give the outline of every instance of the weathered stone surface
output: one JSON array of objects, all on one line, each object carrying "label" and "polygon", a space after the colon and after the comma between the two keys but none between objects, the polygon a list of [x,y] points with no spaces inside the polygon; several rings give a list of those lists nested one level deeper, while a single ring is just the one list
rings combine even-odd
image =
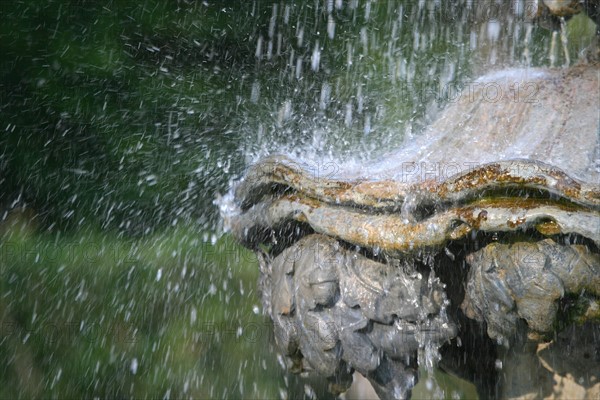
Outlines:
[{"label": "weathered stone surface", "polygon": [[369,379],[380,394],[388,398],[408,397],[412,385],[416,382],[415,353],[424,342],[440,345],[456,335],[456,328],[441,311],[445,297],[441,283],[435,278],[423,279],[420,273],[373,261],[354,251],[344,248],[335,238],[319,235],[308,235],[268,262],[271,282],[270,293],[272,316],[275,326],[275,335],[278,346],[299,370],[316,370],[319,374],[334,379],[342,374],[350,375],[353,370],[359,371]]},{"label": "weathered stone surface", "polygon": [[[600,224],[600,213],[590,206],[584,207],[545,200],[529,201],[518,198],[508,199],[475,200],[468,205],[455,207],[435,214],[421,221],[411,223],[400,214],[369,213],[353,208],[315,203],[314,200],[295,195],[292,197],[284,196],[265,207],[252,208],[244,214],[237,217],[231,225],[232,232],[244,243],[255,247],[258,236],[253,235],[256,230],[272,230],[289,221],[309,224],[314,231],[339,238],[349,243],[368,248],[377,248],[391,255],[418,251],[425,248],[438,248],[448,241],[461,239],[475,231],[494,232],[521,232],[528,229],[535,229],[542,233],[546,232],[551,236],[557,233],[566,234],[576,234],[590,239],[600,246],[600,232],[597,228]],[[547,230],[551,223],[557,230]]]},{"label": "weathered stone surface", "polygon": [[[484,397],[540,397],[568,395],[553,386],[552,376],[558,370],[536,352],[540,343],[554,339],[572,323],[597,323],[600,319],[600,127],[598,112],[600,98],[598,64],[559,70],[505,70],[477,79],[427,130],[398,150],[360,167],[336,165],[325,172],[283,156],[270,157],[251,167],[235,189],[224,221],[237,240],[256,251],[260,261],[264,308],[274,321],[276,342],[289,359],[293,371],[314,370],[331,379],[333,391],[342,392],[350,383],[353,369],[367,377],[379,395],[386,398],[407,397],[416,379],[416,354],[426,346],[465,346],[472,350],[454,364],[454,372],[473,378],[481,368],[487,368],[485,382],[474,379]],[[586,396],[596,390],[591,379],[582,390]],[[568,371],[559,376],[562,385],[571,385]],[[483,345],[490,354],[477,358],[478,345]],[[490,99],[491,87],[498,96]],[[590,364],[590,357],[578,361]]]},{"label": "weathered stone surface", "polygon": [[533,243],[516,243],[512,245],[492,243],[481,250],[468,255],[466,259],[471,266],[467,283],[466,294],[462,307],[468,317],[487,322],[488,334],[494,339],[511,337],[516,331],[516,319],[524,319],[531,330],[541,334],[549,334],[553,332],[560,299],[570,294],[578,296],[582,293],[592,301],[600,297],[600,256],[591,252],[583,245],[561,245],[549,239]]}]

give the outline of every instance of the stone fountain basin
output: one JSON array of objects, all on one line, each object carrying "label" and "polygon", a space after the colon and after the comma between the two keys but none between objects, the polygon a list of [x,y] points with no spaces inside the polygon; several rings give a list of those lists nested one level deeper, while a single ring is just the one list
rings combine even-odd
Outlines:
[{"label": "stone fountain basin", "polygon": [[[557,317],[567,298],[573,301],[573,321],[599,321],[600,315],[600,142],[598,65],[583,65],[564,70],[521,69],[497,71],[468,84],[423,134],[381,158],[358,166],[304,162],[284,156],[269,157],[252,166],[234,189],[233,205],[225,216],[226,225],[240,242],[256,251],[261,261],[263,304],[275,323],[277,341],[297,371],[315,369],[331,379],[340,392],[347,386],[347,370],[355,369],[370,379],[381,397],[405,397],[416,380],[414,357],[420,347],[439,346],[460,334],[459,324],[443,311],[450,304],[468,318],[482,325],[490,338],[508,346],[519,333],[534,341],[545,342],[557,331]],[[461,285],[447,285],[434,276],[456,273],[466,265],[468,270]],[[509,384],[503,395],[515,396],[514,390],[528,391],[524,385]],[[442,272],[434,260],[441,254],[448,259]],[[430,267],[431,273],[415,267],[418,263]]]}]

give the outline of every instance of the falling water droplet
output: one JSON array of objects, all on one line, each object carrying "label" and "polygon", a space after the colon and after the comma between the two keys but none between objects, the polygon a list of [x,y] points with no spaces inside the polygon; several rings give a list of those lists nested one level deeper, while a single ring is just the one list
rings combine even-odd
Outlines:
[{"label": "falling water droplet", "polygon": [[315,44],[311,58],[311,69],[316,72],[319,71],[320,64],[320,60],[321,52],[319,46],[319,41],[317,40]]},{"label": "falling water droplet", "polygon": [[137,373],[138,367],[138,362],[137,358],[133,358],[130,364],[130,369],[131,373],[135,375]]},{"label": "falling water droplet", "polygon": [[335,20],[334,20],[332,15],[330,14],[328,17],[327,29],[328,37],[333,40],[335,35],[335,29],[336,25]]}]

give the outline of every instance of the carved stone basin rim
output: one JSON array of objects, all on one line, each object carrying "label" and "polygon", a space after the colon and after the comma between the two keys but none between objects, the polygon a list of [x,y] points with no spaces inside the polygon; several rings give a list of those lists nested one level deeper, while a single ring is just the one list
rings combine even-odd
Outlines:
[{"label": "carved stone basin rim", "polygon": [[256,230],[273,229],[290,221],[307,224],[318,233],[329,235],[359,246],[370,248],[376,247],[385,252],[406,252],[440,246],[450,240],[457,240],[474,231],[495,232],[510,232],[534,229],[543,235],[576,234],[600,244],[600,192],[597,186],[579,181],[560,170],[538,161],[515,160],[486,164],[444,180],[409,183],[393,181],[344,181],[315,177],[290,159],[281,156],[268,159],[251,168],[237,189],[235,197],[239,199],[240,211],[227,221],[232,232],[241,242],[256,245]]}]

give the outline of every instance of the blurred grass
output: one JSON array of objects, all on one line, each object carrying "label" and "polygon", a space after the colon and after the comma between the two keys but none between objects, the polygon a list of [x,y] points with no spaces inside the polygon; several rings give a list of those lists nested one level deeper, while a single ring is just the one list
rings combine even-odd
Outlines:
[{"label": "blurred grass", "polygon": [[[258,269],[254,255],[222,236],[213,246],[192,230],[178,228],[141,239],[128,239],[89,230],[66,236],[40,233],[30,226],[13,218],[3,225],[0,248],[0,398],[76,398],[87,397],[134,398],[144,397],[161,398],[279,398],[281,389],[303,394],[305,382],[295,378],[284,378],[285,373],[272,350],[271,325],[258,311],[259,297],[255,291]],[[317,393],[325,395],[323,386],[313,382]]]}]

